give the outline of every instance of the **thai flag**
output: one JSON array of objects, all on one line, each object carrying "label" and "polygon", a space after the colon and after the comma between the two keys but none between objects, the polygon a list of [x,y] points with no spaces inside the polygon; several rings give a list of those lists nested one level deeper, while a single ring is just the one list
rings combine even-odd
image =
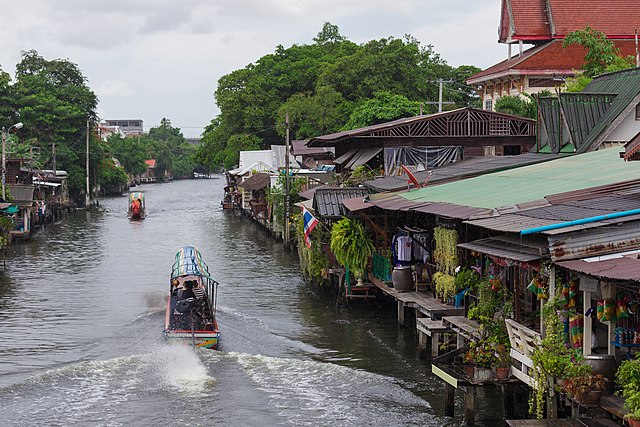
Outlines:
[{"label": "thai flag", "polygon": [[310,234],[315,227],[318,223],[318,221],[303,205],[302,210],[304,233],[304,238],[307,248],[310,248],[311,246]]}]

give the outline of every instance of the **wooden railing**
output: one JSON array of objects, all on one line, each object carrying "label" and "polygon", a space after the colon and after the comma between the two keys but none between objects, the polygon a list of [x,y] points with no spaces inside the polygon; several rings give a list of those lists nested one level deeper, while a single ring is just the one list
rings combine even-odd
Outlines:
[{"label": "wooden railing", "polygon": [[505,320],[511,346],[512,367],[511,372],[514,376],[530,386],[533,386],[533,380],[529,374],[529,370],[533,369],[533,362],[531,358],[535,349],[537,348],[541,341],[541,337],[540,333],[534,331],[510,319]]}]

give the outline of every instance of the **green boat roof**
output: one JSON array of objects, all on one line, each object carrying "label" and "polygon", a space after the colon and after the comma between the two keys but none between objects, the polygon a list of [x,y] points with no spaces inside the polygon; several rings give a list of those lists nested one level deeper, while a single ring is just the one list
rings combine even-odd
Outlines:
[{"label": "green boat roof", "polygon": [[427,187],[397,194],[401,197],[418,202],[433,202],[450,203],[465,206],[492,209],[539,200],[549,195],[585,189],[626,181],[640,179],[640,162],[625,162],[620,157],[621,146],[587,153],[570,156],[546,162],[434,186]]}]

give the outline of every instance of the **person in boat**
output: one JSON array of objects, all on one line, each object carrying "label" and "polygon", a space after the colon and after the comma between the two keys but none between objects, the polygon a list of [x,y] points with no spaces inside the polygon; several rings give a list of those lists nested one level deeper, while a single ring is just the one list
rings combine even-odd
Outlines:
[{"label": "person in boat", "polygon": [[193,289],[195,282],[191,280],[184,281],[183,287],[178,290],[177,295],[177,301],[174,314],[176,318],[176,323],[180,329],[190,329],[193,323],[194,329],[199,329],[201,321],[201,318],[197,309],[201,300],[198,299]]}]

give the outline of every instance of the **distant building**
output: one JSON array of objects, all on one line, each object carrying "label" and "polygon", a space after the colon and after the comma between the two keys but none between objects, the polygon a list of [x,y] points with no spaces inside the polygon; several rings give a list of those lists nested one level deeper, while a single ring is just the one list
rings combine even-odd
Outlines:
[{"label": "distant building", "polygon": [[110,126],[103,122],[98,125],[97,130],[98,135],[102,140],[106,141],[111,135],[116,134],[120,135],[121,137],[125,137],[124,133],[121,131],[119,126]]},{"label": "distant building", "polygon": [[119,119],[117,120],[104,120],[103,123],[104,125],[109,126],[118,127],[121,134],[122,134],[126,137],[131,136],[143,135],[143,120],[137,119]]},{"label": "distant building", "polygon": [[201,143],[201,139],[198,137],[194,138],[185,138],[186,142],[192,145],[198,145]]}]

